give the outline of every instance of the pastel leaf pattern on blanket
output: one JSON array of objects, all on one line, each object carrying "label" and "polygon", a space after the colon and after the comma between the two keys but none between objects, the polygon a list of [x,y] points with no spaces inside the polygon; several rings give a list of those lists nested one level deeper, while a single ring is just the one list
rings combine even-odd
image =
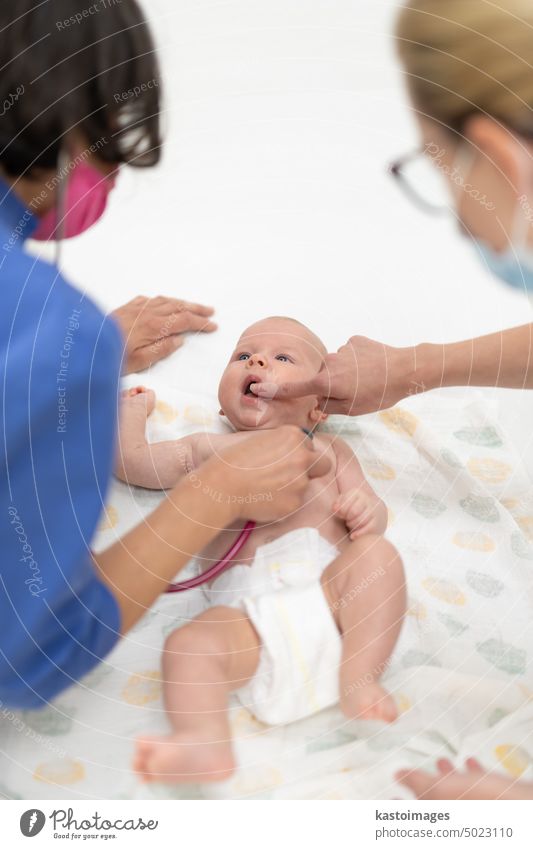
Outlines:
[{"label": "pastel leaf pattern on blanket", "polygon": [[512,472],[512,467],[507,463],[491,458],[471,458],[466,465],[473,476],[489,484],[497,484],[507,480]]},{"label": "pastel leaf pattern on blanket", "polygon": [[320,428],[322,432],[337,434],[348,435],[351,437],[358,437],[362,435],[362,431],[360,427],[353,418],[345,419],[347,417],[331,415],[328,419]]},{"label": "pastel leaf pattern on blanket", "polygon": [[113,505],[108,505],[103,509],[98,527],[98,532],[100,532],[112,529],[116,526],[119,520],[118,510]]},{"label": "pastel leaf pattern on blanket", "polygon": [[[57,703],[52,706],[47,707],[40,710],[29,710],[21,712],[21,716],[28,726],[37,733],[52,736],[68,733],[71,729],[73,720],[69,710],[63,708]],[[73,711],[74,716],[77,711]]]},{"label": "pastel leaf pattern on blanket", "polygon": [[447,629],[450,636],[460,636],[467,630],[469,626],[462,623],[458,620],[448,614],[439,611],[437,614],[438,618]]},{"label": "pastel leaf pattern on blanket", "polygon": [[84,689],[92,692],[99,688],[99,687],[104,680],[115,671],[113,666],[105,659],[104,659],[95,667],[81,679],[80,683]]},{"label": "pastel leaf pattern on blanket", "polygon": [[533,546],[524,537],[521,533],[516,532],[511,535],[511,547],[515,555],[523,559],[533,560]]},{"label": "pastel leaf pattern on blanket", "polygon": [[33,775],[34,780],[49,784],[66,785],[75,784],[85,779],[85,770],[83,764],[78,760],[67,758],[65,759],[57,759],[53,761],[41,763],[36,768]]},{"label": "pastel leaf pattern on blanket", "polygon": [[516,519],[517,523],[524,534],[530,542],[533,542],[533,516],[524,516]]},{"label": "pastel leaf pattern on blanket", "polygon": [[235,736],[244,736],[253,735],[266,730],[268,726],[261,722],[255,715],[245,708],[241,707],[231,714],[231,724],[232,730]]},{"label": "pastel leaf pattern on blanket", "polygon": [[477,650],[484,659],[500,670],[512,675],[521,675],[525,674],[527,654],[525,650],[504,642],[496,638],[490,638],[477,646]]},{"label": "pastel leaf pattern on blanket", "polygon": [[420,420],[410,412],[399,407],[395,407],[380,413],[379,417],[384,424],[391,430],[396,433],[413,438]]},{"label": "pastel leaf pattern on blanket", "polygon": [[466,573],[466,580],[469,586],[478,594],[487,598],[494,598],[501,594],[505,588],[503,583],[497,579],[487,574],[470,570]]},{"label": "pastel leaf pattern on blanket", "polygon": [[493,539],[487,535],[476,531],[459,531],[455,533],[452,541],[456,546],[473,551],[482,552],[487,552],[495,550],[495,543]]},{"label": "pastel leaf pattern on blanket", "polygon": [[413,599],[409,601],[408,606],[406,611],[406,615],[415,618],[419,622],[428,619],[428,612],[426,606],[421,602],[417,599]]},{"label": "pastel leaf pattern on blanket", "polygon": [[519,779],[530,765],[531,759],[527,751],[521,747],[516,746],[512,744],[501,744],[496,747],[494,751],[497,759],[510,775],[514,778]]},{"label": "pastel leaf pattern on blanket", "polygon": [[405,713],[412,709],[412,702],[406,694],[402,693],[395,694],[395,700],[399,715]]},{"label": "pastel leaf pattern on blanket", "polygon": [[269,766],[265,766],[254,774],[245,772],[237,775],[234,784],[235,791],[241,796],[246,796],[255,795],[259,793],[266,793],[283,782],[283,776],[280,770]]},{"label": "pastel leaf pattern on blanket", "polygon": [[425,517],[430,519],[438,517],[448,508],[438,500],[431,496],[417,493],[412,496],[411,503],[416,512]]},{"label": "pastel leaf pattern on blanket", "polygon": [[502,446],[503,442],[497,430],[494,426],[486,426],[482,427],[466,427],[454,432],[454,437],[460,441],[468,443],[472,445],[497,448]]},{"label": "pastel leaf pattern on blanket", "polygon": [[463,464],[458,456],[453,452],[447,448],[443,448],[440,453],[442,460],[448,465],[453,468],[463,468]]},{"label": "pastel leaf pattern on blanket", "polygon": [[146,671],[131,675],[128,679],[122,691],[122,698],[131,705],[144,705],[157,700],[161,695],[161,683],[159,671]]},{"label": "pastel leaf pattern on blanket", "polygon": [[466,601],[466,597],[457,585],[445,579],[430,578],[422,580],[422,585],[430,595],[448,604],[459,606],[465,605]]},{"label": "pastel leaf pattern on blanket", "polygon": [[306,750],[308,754],[317,752],[330,750],[348,744],[356,742],[358,738],[356,735],[341,730],[333,729],[332,731],[313,740],[307,745]]},{"label": "pastel leaf pattern on blanket", "polygon": [[179,414],[177,409],[176,409],[166,402],[162,400],[157,400],[156,403],[154,412],[156,418],[162,419],[164,423],[169,424],[177,418]]},{"label": "pastel leaf pattern on blanket", "polygon": [[405,654],[402,658],[402,665],[405,667],[414,667],[424,665],[441,666],[440,661],[433,656],[425,652],[415,649],[411,649],[405,653]]},{"label": "pastel leaf pattern on blanket", "polygon": [[388,481],[396,479],[396,473],[393,467],[378,459],[376,459],[364,465],[367,475],[377,480],[386,480]]},{"label": "pastel leaf pattern on blanket", "polygon": [[493,727],[497,724],[503,719],[507,717],[510,714],[504,709],[497,706],[490,714],[487,720],[487,724],[489,728]]},{"label": "pastel leaf pattern on blanket", "polygon": [[499,513],[494,499],[490,497],[471,494],[459,502],[462,509],[469,515],[481,521],[492,523],[499,521]]},{"label": "pastel leaf pattern on blanket", "polygon": [[187,422],[198,426],[211,426],[213,423],[213,417],[209,410],[201,406],[193,405],[185,407],[184,417]]},{"label": "pastel leaf pattern on blanket", "polygon": [[457,750],[450,741],[446,737],[443,733],[435,729],[428,729],[425,733],[426,738],[439,746],[447,749],[452,755],[457,755]]}]

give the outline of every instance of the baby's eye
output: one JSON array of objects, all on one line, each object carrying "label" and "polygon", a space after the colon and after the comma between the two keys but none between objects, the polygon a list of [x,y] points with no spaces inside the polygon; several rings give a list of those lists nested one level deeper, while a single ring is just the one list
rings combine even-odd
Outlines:
[{"label": "baby's eye", "polygon": [[291,361],[289,357],[287,355],[283,355],[281,354],[276,356],[276,359],[280,361],[286,362],[290,362]]},{"label": "baby's eye", "polygon": [[250,355],[247,353],[243,353],[239,355],[238,355],[237,359],[238,361],[245,360],[249,359]]}]

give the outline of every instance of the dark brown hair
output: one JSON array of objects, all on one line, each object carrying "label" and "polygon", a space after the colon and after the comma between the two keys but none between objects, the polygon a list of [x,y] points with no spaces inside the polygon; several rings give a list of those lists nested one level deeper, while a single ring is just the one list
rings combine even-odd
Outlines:
[{"label": "dark brown hair", "polygon": [[136,0],[96,0],[90,8],[86,0],[56,0],[4,0],[0,5],[0,159],[0,166],[11,176],[30,175],[35,169],[52,169],[57,166],[59,153],[65,134],[75,131],[109,163],[149,166],[158,163],[161,153],[160,120],[161,89],[158,64],[152,35]]}]

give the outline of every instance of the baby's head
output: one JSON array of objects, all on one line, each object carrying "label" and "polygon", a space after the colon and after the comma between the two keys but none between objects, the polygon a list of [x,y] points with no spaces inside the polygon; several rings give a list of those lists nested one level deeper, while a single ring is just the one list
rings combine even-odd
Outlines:
[{"label": "baby's head", "polygon": [[296,320],[285,317],[270,317],[257,322],[245,330],[241,336],[220,381],[219,388],[219,399],[222,414],[226,416],[235,429],[241,431],[245,430],[273,428],[285,424],[292,424],[310,429],[315,427],[327,417],[321,410],[316,396],[291,399],[278,398],[268,399],[256,397],[249,388],[251,383],[297,381],[309,379],[319,372],[327,352],[321,340],[305,326]]}]

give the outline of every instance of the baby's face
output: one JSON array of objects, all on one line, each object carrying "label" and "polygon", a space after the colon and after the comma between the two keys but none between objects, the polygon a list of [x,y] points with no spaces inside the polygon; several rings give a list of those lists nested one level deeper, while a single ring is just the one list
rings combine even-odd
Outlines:
[{"label": "baby's face", "polygon": [[316,396],[292,399],[266,399],[256,397],[249,388],[251,383],[297,381],[309,379],[319,372],[324,358],[325,350],[315,335],[305,327],[284,318],[267,318],[249,327],[242,335],[222,376],[219,387],[219,400],[222,412],[237,430],[267,429],[287,424],[310,428],[325,417],[320,411]]}]

